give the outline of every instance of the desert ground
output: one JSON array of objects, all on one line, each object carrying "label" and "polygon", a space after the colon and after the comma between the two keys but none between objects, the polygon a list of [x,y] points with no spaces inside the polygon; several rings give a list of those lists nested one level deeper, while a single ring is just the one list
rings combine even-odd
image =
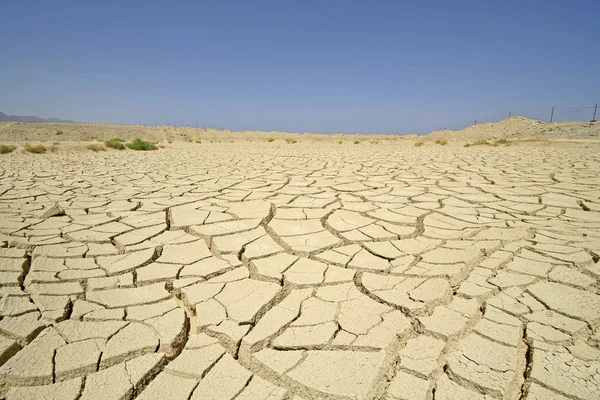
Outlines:
[{"label": "desert ground", "polygon": [[[14,144],[18,149],[0,157],[0,396],[9,399],[164,399],[175,400],[432,399],[599,399],[600,393],[600,125],[596,123],[550,124],[514,118],[497,124],[409,137],[221,132],[188,128],[95,126],[79,124],[0,124],[0,144]],[[159,142],[159,151],[89,151],[85,146],[118,136],[128,140],[138,137]],[[53,148],[41,155],[23,151],[25,141]]]}]

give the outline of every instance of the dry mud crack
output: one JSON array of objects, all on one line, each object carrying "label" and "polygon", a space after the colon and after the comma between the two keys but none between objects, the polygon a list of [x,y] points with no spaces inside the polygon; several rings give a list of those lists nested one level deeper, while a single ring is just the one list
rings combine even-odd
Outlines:
[{"label": "dry mud crack", "polygon": [[282,400],[321,399],[600,399],[600,157],[576,146],[478,149],[384,147],[338,148],[324,144],[288,149],[246,146],[173,148],[150,154],[109,152],[82,156],[63,154],[41,155],[13,154],[0,160],[0,395],[8,399],[278,399]]}]

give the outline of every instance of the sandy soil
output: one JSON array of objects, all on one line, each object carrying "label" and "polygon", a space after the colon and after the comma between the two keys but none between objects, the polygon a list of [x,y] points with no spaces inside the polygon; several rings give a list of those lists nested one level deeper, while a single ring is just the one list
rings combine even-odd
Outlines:
[{"label": "sandy soil", "polygon": [[546,140],[600,140],[600,123],[596,122],[572,122],[544,123],[540,121],[536,121],[521,117],[515,117],[496,123],[488,123],[469,127],[459,131],[441,131],[433,132],[426,136],[433,139],[448,139],[458,141],[473,141],[481,139],[492,141],[503,139],[514,140],[525,140],[529,139]]},{"label": "sandy soil", "polygon": [[[600,260],[600,144],[527,141],[510,145],[464,147],[459,141],[436,146],[434,134],[419,148],[412,138],[354,144],[352,138],[326,138],[314,143],[302,135],[296,144],[278,140],[201,139],[202,143],[177,140],[156,152],[116,151],[90,152],[66,127],[57,151],[39,155],[18,151],[0,156],[0,394],[9,399],[295,399],[596,399],[600,397]],[[17,139],[18,129],[2,129],[2,140]]]},{"label": "sandy soil", "polygon": [[[226,130],[201,129],[182,127],[176,128],[169,126],[152,127],[137,125],[86,124],[66,123],[34,123],[0,122],[0,142],[55,141],[104,141],[114,137],[131,140],[137,137],[158,142],[188,141],[242,141],[261,142],[269,139],[308,142],[351,141],[391,143],[422,140],[429,143],[439,140],[462,144],[479,140],[495,141],[500,139],[517,140],[535,139],[540,140],[600,140],[600,123],[583,122],[545,123],[520,117],[515,117],[496,123],[490,123],[473,126],[459,131],[448,130],[433,132],[426,136],[408,135],[403,136],[379,134],[360,135],[356,134],[326,134],[246,131],[242,132],[234,132]],[[64,133],[57,135],[58,130]]]}]

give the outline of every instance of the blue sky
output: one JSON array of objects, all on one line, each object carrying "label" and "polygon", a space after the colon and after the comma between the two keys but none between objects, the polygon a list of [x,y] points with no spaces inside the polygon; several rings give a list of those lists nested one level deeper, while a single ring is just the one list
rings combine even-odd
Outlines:
[{"label": "blue sky", "polygon": [[544,116],[550,106],[591,106],[600,101],[599,1],[338,1],[334,0],[276,1],[27,1],[2,1],[2,22],[0,26],[0,110],[8,114],[50,116],[89,122],[160,124],[213,124],[235,130],[274,130],[304,132],[358,132],[423,133],[446,127],[461,127],[474,120],[499,120],[509,112]]}]

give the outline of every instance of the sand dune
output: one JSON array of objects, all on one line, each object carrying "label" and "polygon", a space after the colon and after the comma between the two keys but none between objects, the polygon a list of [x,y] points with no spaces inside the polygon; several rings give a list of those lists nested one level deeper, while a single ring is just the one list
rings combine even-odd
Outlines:
[{"label": "sand dune", "polygon": [[[488,123],[469,127],[459,131],[436,131],[424,136],[373,134],[364,135],[352,134],[322,134],[252,131],[237,132],[228,130],[200,129],[186,127],[158,126],[99,124],[62,123],[34,123],[0,122],[0,142],[47,141],[81,141],[106,140],[116,136],[130,141],[137,137],[155,141],[228,140],[238,141],[275,139],[280,140],[329,141],[345,140],[378,141],[434,140],[443,139],[453,142],[468,142],[480,139],[491,140],[506,139],[513,140],[532,139],[553,140],[558,139],[581,140],[600,140],[600,123],[569,122],[557,123],[545,123],[520,117],[514,117],[497,123]],[[58,130],[65,132],[63,135],[55,135]]]}]

